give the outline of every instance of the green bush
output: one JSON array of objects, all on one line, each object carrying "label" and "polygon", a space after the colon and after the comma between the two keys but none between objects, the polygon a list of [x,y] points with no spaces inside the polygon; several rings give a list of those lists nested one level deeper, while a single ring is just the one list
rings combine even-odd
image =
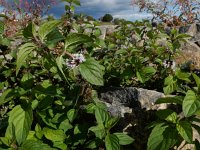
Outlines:
[{"label": "green bush", "polygon": [[[174,68],[173,60],[181,45],[189,36],[185,34],[179,34],[176,29],[172,29],[169,34],[166,34],[163,26],[159,24],[155,27],[148,21],[137,22],[123,21],[117,31],[107,36],[105,40],[100,39],[101,32],[98,27],[99,21],[89,22],[86,21],[82,24],[70,18],[71,22],[66,24],[66,17],[60,19],[46,20],[37,24],[32,22],[17,33],[12,39],[7,37],[4,33],[4,23],[0,21],[0,95],[0,148],[3,149],[36,150],[41,148],[49,150],[58,149],[101,149],[114,150],[125,149],[127,145],[132,144],[131,147],[138,144],[133,141],[138,138],[135,134],[134,138],[125,133],[116,129],[119,119],[111,116],[107,110],[106,105],[98,99],[98,90],[107,86],[132,86],[164,91],[165,94],[174,94],[177,96],[161,98],[157,100],[156,104],[167,103],[171,103],[182,108],[179,113],[171,109],[158,110],[156,113],[157,117],[151,124],[147,126],[149,139],[146,142],[145,139],[138,139],[144,141],[148,150],[167,150],[180,145],[184,139],[187,143],[195,144],[198,150],[199,142],[193,140],[193,134],[192,130],[195,129],[200,132],[199,127],[196,123],[200,122],[198,118],[200,107],[200,78],[190,70],[186,71],[178,67]],[[160,38],[165,38],[167,42],[165,46],[159,44]],[[73,3],[78,4],[77,0]]]},{"label": "green bush", "polygon": [[102,21],[105,22],[110,22],[114,19],[113,18],[111,14],[106,14],[102,17]]},{"label": "green bush", "polygon": [[95,20],[92,16],[88,16],[86,17],[88,21],[95,21]]},{"label": "green bush", "polygon": [[113,22],[115,25],[119,25],[120,23],[120,19],[119,18],[115,18],[113,21]]}]

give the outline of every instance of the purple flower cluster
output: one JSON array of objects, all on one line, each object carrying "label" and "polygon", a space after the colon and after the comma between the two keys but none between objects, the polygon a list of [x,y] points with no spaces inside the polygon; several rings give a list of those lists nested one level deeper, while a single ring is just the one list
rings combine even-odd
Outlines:
[{"label": "purple flower cluster", "polygon": [[176,65],[175,61],[169,60],[164,60],[163,65],[165,68],[170,68],[175,71],[176,67]]},{"label": "purple flower cluster", "polygon": [[77,66],[81,63],[85,62],[86,60],[83,55],[84,54],[72,54],[72,58],[71,59],[67,59],[66,62],[67,67],[71,69],[75,68]]}]

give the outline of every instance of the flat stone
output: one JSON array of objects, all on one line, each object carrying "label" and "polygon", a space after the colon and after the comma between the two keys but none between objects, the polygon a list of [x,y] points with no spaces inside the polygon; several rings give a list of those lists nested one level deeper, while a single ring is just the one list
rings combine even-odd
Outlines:
[{"label": "flat stone", "polygon": [[123,87],[111,87],[105,89],[99,93],[99,97],[102,102],[106,103],[108,110],[111,114],[112,115],[117,116],[121,115],[121,117],[123,117],[125,113],[130,113],[132,112],[131,109],[136,109],[140,110],[142,109],[147,110],[151,110],[164,109],[168,106],[166,104],[156,105],[155,104],[155,103],[158,98],[164,97],[166,96],[162,93],[156,91],[139,88],[131,87],[121,88]]}]

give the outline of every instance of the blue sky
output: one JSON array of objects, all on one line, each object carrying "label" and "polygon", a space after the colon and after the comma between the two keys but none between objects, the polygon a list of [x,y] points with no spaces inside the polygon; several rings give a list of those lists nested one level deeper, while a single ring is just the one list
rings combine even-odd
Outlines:
[{"label": "blue sky", "polygon": [[[134,20],[141,19],[149,17],[151,17],[151,14],[142,13],[137,11],[137,8],[132,6],[131,4],[131,0],[80,0],[81,2],[81,6],[76,8],[75,14],[76,13],[82,13],[90,15],[97,19],[101,17],[105,14],[107,13],[111,14],[114,18],[123,18],[129,20]],[[61,2],[51,7],[49,13],[52,15],[59,18],[61,15],[65,13],[65,4],[67,4],[63,2],[62,4]],[[1,8],[0,6],[0,10],[1,12]],[[57,0],[59,1],[61,0]]]},{"label": "blue sky", "polygon": [[[151,14],[142,13],[137,11],[137,8],[133,7],[131,4],[131,0],[81,0],[81,6],[76,8],[76,13],[82,13],[90,15],[96,18],[97,19],[104,15],[105,13],[109,13],[113,15],[113,17],[118,18],[123,18],[129,20],[133,20],[140,19],[144,18],[151,17]],[[58,17],[60,15],[65,13],[65,11],[64,7],[65,3],[61,3],[57,5],[52,7],[52,8],[50,11],[50,13]]]}]

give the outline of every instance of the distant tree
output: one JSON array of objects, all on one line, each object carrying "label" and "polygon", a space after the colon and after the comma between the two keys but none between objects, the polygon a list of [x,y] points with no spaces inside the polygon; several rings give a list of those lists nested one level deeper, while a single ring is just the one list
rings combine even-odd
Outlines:
[{"label": "distant tree", "polygon": [[115,25],[119,25],[120,23],[120,18],[115,18],[113,21]]},{"label": "distant tree", "polygon": [[6,14],[4,15],[8,17],[4,20],[6,28],[5,34],[8,36],[11,36],[15,34],[20,28],[27,26],[27,24],[31,21],[35,22],[37,24],[42,17],[42,16],[46,15],[51,5],[53,5],[58,2],[56,1],[58,0],[12,0],[14,1],[8,0],[0,0],[0,6],[2,6],[3,10],[0,11],[1,14]]},{"label": "distant tree", "polygon": [[88,16],[85,18],[89,21],[94,21],[95,20],[92,16]]},{"label": "distant tree", "polygon": [[149,0],[132,0],[132,4],[135,5],[139,6],[140,10],[140,11],[144,11],[153,14],[153,16],[152,20],[159,20],[166,23],[171,26],[182,25],[195,22],[200,20],[200,1],[198,0],[161,0],[157,1]]},{"label": "distant tree", "polygon": [[11,1],[5,0],[0,0],[0,7],[1,5],[4,9],[4,13],[8,15],[10,14],[14,15],[13,14],[18,16],[18,18],[20,17],[24,17],[30,15],[28,16],[35,17],[39,17],[43,15],[46,15],[46,13],[49,9],[51,5],[55,5],[57,2],[57,0],[15,0]]},{"label": "distant tree", "polygon": [[55,20],[54,16],[52,15],[48,15],[47,19],[48,21]]},{"label": "distant tree", "polygon": [[73,18],[77,21],[79,22],[83,22],[86,17],[86,15],[82,13],[78,14],[74,14]]},{"label": "distant tree", "polygon": [[113,22],[115,25],[119,25],[121,23],[125,21],[125,19],[117,18],[116,17],[113,21]]},{"label": "distant tree", "polygon": [[105,14],[102,19],[103,22],[111,22],[113,20],[113,16],[110,14]]}]

